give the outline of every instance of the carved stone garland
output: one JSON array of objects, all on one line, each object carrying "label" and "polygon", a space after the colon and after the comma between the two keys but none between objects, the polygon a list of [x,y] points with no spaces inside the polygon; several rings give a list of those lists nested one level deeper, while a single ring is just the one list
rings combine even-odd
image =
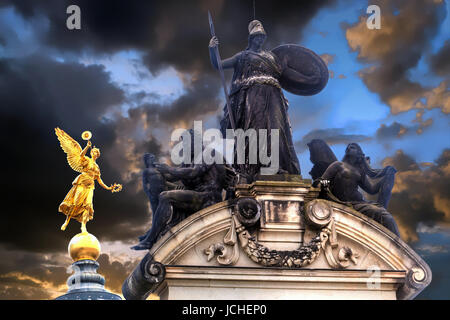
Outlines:
[{"label": "carved stone garland", "polygon": [[309,226],[314,227],[319,229],[317,235],[313,237],[309,243],[296,250],[285,251],[277,250],[272,250],[259,243],[246,229],[246,226],[250,226],[254,225],[259,221],[261,209],[259,202],[252,198],[241,198],[236,203],[235,208],[232,212],[231,226],[224,238],[224,242],[213,244],[204,251],[209,262],[216,256],[219,264],[224,265],[233,265],[239,260],[239,253],[238,242],[249,258],[260,265],[272,267],[278,267],[297,268],[304,267],[310,264],[324,251],[327,263],[334,269],[345,268],[349,267],[351,262],[356,265],[357,263],[358,254],[348,247],[344,247],[340,248],[336,258],[333,253],[333,249],[338,247],[336,232],[334,226],[334,220],[332,214],[332,209],[326,201],[318,199],[311,201],[306,204],[305,218]]}]

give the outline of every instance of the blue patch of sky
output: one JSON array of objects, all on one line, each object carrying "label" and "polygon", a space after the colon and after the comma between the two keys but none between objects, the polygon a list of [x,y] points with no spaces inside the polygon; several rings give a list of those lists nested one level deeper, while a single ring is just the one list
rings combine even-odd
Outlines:
[{"label": "blue patch of sky", "polygon": [[445,41],[450,39],[450,1],[446,0],[448,1],[445,1],[446,7],[446,15],[445,19],[442,24],[437,35],[432,41],[432,47],[434,52],[435,52],[440,49],[440,48],[443,44]]},{"label": "blue patch of sky", "polygon": [[[332,128],[344,128],[343,133],[348,134],[366,135],[370,136],[374,134],[379,127],[382,120],[389,116],[389,108],[379,100],[378,95],[370,92],[356,73],[367,66],[358,62],[356,58],[357,52],[350,51],[345,35],[345,31],[341,26],[343,22],[351,24],[357,22],[360,15],[366,12],[367,2],[357,2],[341,1],[334,7],[323,9],[304,30],[302,41],[298,43],[320,54],[329,54],[334,56],[333,60],[328,66],[335,76],[329,80],[324,90],[316,96],[308,97],[301,97],[289,94],[286,95],[290,102],[290,111],[291,118],[300,120],[292,122],[294,140],[297,141],[312,130]],[[309,161],[309,153],[307,149],[299,154],[300,163],[305,178],[312,165]],[[346,145],[333,145],[332,148],[339,160],[343,157]],[[340,74],[346,77],[340,80]],[[365,152],[370,152],[371,147]]]},{"label": "blue patch of sky", "polygon": [[434,244],[438,243],[438,244],[442,245],[443,248],[447,248],[450,252],[450,233],[445,230],[446,229],[439,231],[441,232],[436,232],[432,229],[431,228],[430,232],[420,232],[418,229],[418,235],[421,241],[420,243],[415,243],[411,246],[419,251],[422,248],[427,246],[424,245],[430,244]]},{"label": "blue patch of sky", "polygon": [[154,77],[142,63],[142,53],[134,50],[128,50],[126,51],[121,51],[111,56],[101,58],[93,57],[84,59],[79,62],[86,64],[102,64],[106,71],[110,72],[112,81],[134,93],[142,91],[149,93],[156,93],[161,96],[166,98],[170,101],[181,95],[184,91],[182,82],[173,68],[169,67]]},{"label": "blue patch of sky", "polygon": [[[342,1],[335,7],[322,10],[303,32],[304,37],[300,44],[320,54],[329,54],[334,55],[334,59],[329,65],[329,69],[334,73],[334,77],[329,79],[327,87],[313,99],[319,99],[314,105],[319,105],[322,99],[324,105],[332,105],[326,115],[320,115],[323,117],[319,124],[323,127],[334,128],[347,128],[349,133],[362,134],[374,133],[378,126],[375,120],[381,120],[389,114],[389,110],[384,104],[380,102],[378,96],[370,92],[356,73],[366,66],[356,60],[357,53],[350,51],[345,35],[345,31],[341,26],[342,22],[353,23],[357,21],[360,14],[364,12],[367,7],[363,2],[354,2]],[[299,102],[300,107],[305,99],[311,99],[312,97],[303,98],[292,96],[292,104]],[[290,112],[306,113],[310,111],[301,107]],[[325,32],[326,36],[322,36],[319,32]],[[311,127],[310,130],[318,129],[318,127]],[[340,74],[346,77],[340,80]]]},{"label": "blue patch of sky", "polygon": [[439,50],[444,45],[445,41],[450,39],[450,1],[445,1],[445,10],[442,14],[446,16],[440,27],[437,34],[431,41],[431,46],[430,51],[423,55],[420,60],[417,66],[410,71],[410,79],[413,81],[418,82],[423,84],[427,87],[436,87],[444,78],[437,75],[430,71],[429,66],[429,58],[431,54],[436,54]]},{"label": "blue patch of sky", "polygon": [[417,134],[416,131],[418,124],[412,122],[417,111],[414,110],[401,114],[394,118],[394,121],[386,121],[385,124],[389,126],[395,121],[402,123],[410,127],[408,132],[404,135],[398,138],[394,138],[385,140],[380,140],[375,138],[359,143],[366,155],[370,156],[372,165],[376,167],[380,167],[384,159],[389,156],[394,156],[397,150],[401,150],[406,154],[414,158],[418,163],[425,162],[433,162],[440,156],[445,148],[450,148],[450,141],[448,138],[450,135],[450,125],[448,116],[444,116],[440,110],[436,109],[425,112],[423,119],[433,118],[433,123],[431,126],[424,128],[422,134]]},{"label": "blue patch of sky", "polygon": [[142,53],[135,50],[124,50],[112,55],[100,57],[98,56],[85,56],[78,61],[86,65],[96,64],[100,64],[104,66],[106,71],[110,73],[111,80],[119,86],[130,97],[134,94],[144,92],[145,96],[142,100],[136,101],[129,99],[121,106],[122,115],[126,116],[129,109],[137,106],[143,103],[158,103],[164,105],[169,104],[182,94],[184,93],[184,88],[183,83],[175,70],[170,67],[165,69],[156,76],[152,75],[142,62]]},{"label": "blue patch of sky", "polygon": [[431,162],[438,158],[441,154],[444,148],[450,148],[450,129],[448,116],[443,114],[441,111],[436,109],[437,110],[432,110],[426,113],[425,120],[429,117],[433,118],[433,123],[430,127],[424,128],[422,134],[413,133],[405,139],[394,139],[392,142],[393,146],[398,149],[403,149],[405,153],[407,153],[415,158],[419,162]]},{"label": "blue patch of sky", "polygon": [[[372,136],[372,139],[360,143],[365,153],[371,157],[372,165],[379,166],[385,157],[394,155],[396,150],[401,149],[406,153],[412,156],[419,162],[431,162],[441,155],[443,149],[449,147],[448,137],[450,133],[448,116],[444,116],[440,110],[426,111],[422,119],[434,118],[433,126],[424,129],[421,135],[416,134],[414,128],[408,134],[401,138],[394,138],[387,141],[380,141],[374,138],[377,129],[383,124],[389,125],[396,121],[406,126],[418,126],[412,122],[418,110],[414,110],[396,115],[392,115],[388,106],[382,102],[377,94],[370,92],[356,73],[369,65],[356,61],[357,52],[351,52],[345,37],[345,33],[341,26],[341,22],[355,23],[361,14],[365,14],[367,2],[354,2],[342,1],[335,7],[322,10],[303,32],[304,37],[300,44],[320,54],[328,53],[334,56],[333,62],[329,64],[329,69],[333,71],[335,77],[330,79],[326,88],[319,94],[312,97],[301,97],[289,94],[286,95],[290,102],[290,113],[292,120],[294,141],[300,140],[304,135],[313,130],[331,128],[344,128],[344,133]],[[417,68],[411,71],[411,79],[427,86],[437,86],[442,79],[431,74],[426,59],[422,58]],[[440,43],[436,50],[449,38],[449,14],[432,44]],[[307,173],[312,166],[309,160],[309,153],[308,149],[298,154],[304,177]],[[339,160],[343,157],[346,145],[333,145],[332,148]],[[340,74],[345,75],[345,79],[338,79]],[[319,33],[326,33],[325,37]],[[442,139],[435,138],[440,135]]]}]

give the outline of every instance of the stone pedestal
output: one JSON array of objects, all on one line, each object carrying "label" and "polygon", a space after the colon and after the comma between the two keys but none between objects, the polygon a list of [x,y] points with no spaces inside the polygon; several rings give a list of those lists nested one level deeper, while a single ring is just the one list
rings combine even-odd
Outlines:
[{"label": "stone pedestal", "polygon": [[294,300],[330,299],[349,300],[355,299],[366,300],[396,300],[396,290],[404,283],[405,271],[380,271],[378,284],[372,283],[371,274],[364,270],[343,270],[337,271],[308,269],[304,270],[299,269],[249,268],[236,267],[230,268],[218,268],[202,266],[193,267],[187,266],[166,266],[167,273],[165,281],[155,292],[161,299],[176,300],[200,300],[204,299],[219,300],[267,300],[271,299]]},{"label": "stone pedestal", "polygon": [[68,291],[66,294],[55,299],[58,300],[122,300],[120,296],[110,293],[104,288],[105,278],[97,272],[99,265],[96,261],[100,254],[101,248],[99,241],[95,236],[87,232],[76,234],[71,240],[68,247],[68,253],[74,261],[71,267],[74,273],[67,279]]},{"label": "stone pedestal", "polygon": [[311,187],[311,180],[302,180],[300,176],[277,176],[263,178],[252,183],[236,186],[236,200],[222,202],[206,208],[185,219],[160,238],[124,283],[122,290],[126,299],[144,299],[152,292],[158,294],[161,299],[382,299],[412,299],[431,282],[431,269],[405,242],[378,223],[347,206],[318,198],[319,190]]},{"label": "stone pedestal", "polygon": [[236,187],[236,197],[241,198],[250,197],[256,199],[261,205],[261,211],[260,228],[258,231],[258,241],[271,248],[276,249],[292,250],[300,247],[304,243],[305,225],[304,216],[299,214],[303,209],[305,203],[317,197],[319,190],[311,190],[311,180],[302,180],[300,176],[286,175],[280,176],[260,176],[265,180],[258,180],[248,185],[244,184]]},{"label": "stone pedestal", "polygon": [[99,265],[96,261],[88,259],[75,262],[71,265],[74,272],[68,279],[67,282],[69,288],[66,294],[55,299],[57,300],[122,300],[120,296],[109,292],[104,288],[105,280],[103,276],[97,273]]}]

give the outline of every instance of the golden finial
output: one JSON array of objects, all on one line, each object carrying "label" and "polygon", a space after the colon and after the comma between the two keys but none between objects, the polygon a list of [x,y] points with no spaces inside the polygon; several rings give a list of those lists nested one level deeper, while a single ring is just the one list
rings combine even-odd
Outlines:
[{"label": "golden finial", "polygon": [[80,233],[74,236],[71,240],[69,244],[68,249],[69,254],[74,261],[75,262],[81,260],[87,259],[92,260],[97,260],[99,256],[101,251],[101,247],[99,242],[97,238],[93,235],[87,232],[85,233]]}]

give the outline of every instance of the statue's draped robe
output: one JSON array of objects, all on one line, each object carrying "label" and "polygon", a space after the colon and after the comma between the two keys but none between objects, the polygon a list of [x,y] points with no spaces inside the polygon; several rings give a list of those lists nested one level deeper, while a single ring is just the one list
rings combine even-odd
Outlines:
[{"label": "statue's draped robe", "polygon": [[75,219],[81,223],[85,212],[88,214],[88,220],[92,220],[94,212],[93,205],[93,195],[95,187],[95,182],[100,176],[100,170],[95,161],[87,157],[83,157],[81,161],[83,166],[83,172],[75,178],[72,184],[73,186],[59,207],[59,212],[69,216],[73,219]]},{"label": "statue's draped robe", "polygon": [[[288,104],[277,81],[281,75],[282,69],[275,55],[267,51],[258,52],[258,53],[247,50],[241,53],[235,66],[230,94],[230,102],[236,125],[236,129],[243,129],[244,131],[250,128],[255,129],[258,136],[258,129],[267,129],[268,139],[268,152],[270,155],[271,139],[270,135],[271,129],[279,129],[279,163],[281,171],[293,174],[300,174],[300,166],[295,151],[292,140],[292,132],[288,116]],[[227,108],[225,105],[224,112],[224,117],[221,122],[221,131],[226,138],[226,129],[231,129]],[[258,155],[258,165],[245,165],[245,173],[252,175],[258,174],[261,167]],[[240,171],[242,171],[242,166],[235,166]],[[245,81],[252,78],[256,81]],[[248,152],[248,145],[246,148]]]}]

